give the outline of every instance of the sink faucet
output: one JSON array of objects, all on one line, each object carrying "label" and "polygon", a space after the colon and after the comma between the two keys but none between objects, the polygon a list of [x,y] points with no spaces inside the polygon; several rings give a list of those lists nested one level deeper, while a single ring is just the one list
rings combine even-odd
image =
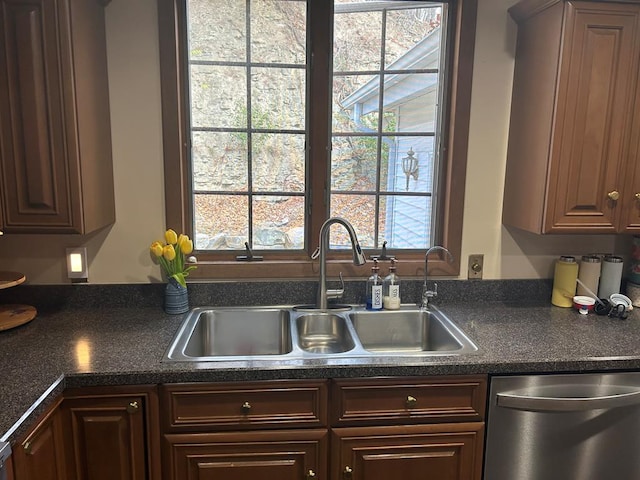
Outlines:
[{"label": "sink faucet", "polygon": [[[354,228],[346,219],[339,217],[332,217],[325,221],[320,230],[318,251],[320,266],[320,275],[317,299],[317,307],[321,310],[327,310],[328,306],[328,299],[333,298],[340,298],[344,292],[344,283],[340,274],[342,288],[338,289],[327,289],[326,280],[326,257],[329,246],[329,234],[331,225],[335,223],[341,224],[347,231],[350,238],[353,255],[353,263],[356,265],[362,265],[366,263],[366,259],[359,244]],[[315,254],[312,258],[316,258]]]},{"label": "sink faucet", "polygon": [[450,251],[446,248],[441,246],[436,245],[431,247],[426,251],[425,256],[425,266],[424,281],[421,300],[421,308],[427,308],[429,301],[433,298],[437,296],[437,284],[435,281],[433,285],[433,290],[429,290],[427,282],[428,278],[428,262],[429,256],[432,252],[437,251],[441,251],[446,253],[448,262],[453,262],[453,256]]}]

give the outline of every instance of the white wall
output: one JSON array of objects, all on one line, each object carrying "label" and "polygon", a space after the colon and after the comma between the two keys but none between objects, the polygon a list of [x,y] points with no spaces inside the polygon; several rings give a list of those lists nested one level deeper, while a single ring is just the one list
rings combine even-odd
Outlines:
[{"label": "white wall", "polygon": [[[29,282],[36,284],[67,283],[64,255],[66,246],[87,245],[90,259],[90,283],[141,283],[159,279],[159,268],[152,263],[147,248],[153,240],[160,239],[164,231],[164,213],[161,114],[156,0],[113,0],[107,8],[107,31],[117,222],[111,227],[86,237],[72,236],[6,235],[0,238],[0,269],[21,271],[26,274]],[[466,278],[464,267],[469,253],[485,253],[485,278],[551,278],[553,261],[558,255],[616,251],[625,254],[630,248],[630,237],[598,236],[539,236],[506,229],[500,225],[515,41],[515,27],[506,10],[516,0],[479,0],[477,36],[475,60],[463,237],[463,271],[461,277]]]}]

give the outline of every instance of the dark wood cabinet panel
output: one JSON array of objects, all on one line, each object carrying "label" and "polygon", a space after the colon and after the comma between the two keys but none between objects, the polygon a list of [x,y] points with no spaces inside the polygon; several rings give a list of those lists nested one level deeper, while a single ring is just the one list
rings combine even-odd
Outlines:
[{"label": "dark wood cabinet panel", "polygon": [[361,424],[377,425],[448,422],[461,422],[482,421],[484,418],[487,384],[485,376],[447,376],[443,377],[371,378],[333,380],[331,397],[332,399],[331,426],[345,426]]},{"label": "dark wood cabinet panel", "polygon": [[2,229],[10,233],[86,233],[109,224],[115,220],[109,108],[104,21],[104,6],[96,1],[60,0],[0,0],[0,23],[2,30],[0,37],[0,178],[2,189]]},{"label": "dark wood cabinet panel", "polygon": [[65,462],[63,428],[60,413],[58,409],[59,400],[38,420],[32,430],[20,441],[14,446],[12,455],[16,480],[68,480],[68,473]]},{"label": "dark wood cabinet panel", "polygon": [[199,480],[270,480],[274,479],[285,480],[327,479],[327,439],[328,435],[326,430],[287,430],[289,431],[220,433],[204,434],[173,434],[165,435],[165,478]]},{"label": "dark wood cabinet panel", "polygon": [[404,480],[480,480],[482,473],[482,455],[484,427],[482,423],[422,425],[379,427],[337,428],[332,431],[332,478],[347,480],[388,480],[394,478],[400,478]]},{"label": "dark wood cabinet panel", "polygon": [[265,428],[317,427],[326,425],[327,386],[325,381],[277,381],[207,384],[174,384],[161,386],[161,395],[164,413],[163,422],[165,431],[205,431],[229,429],[235,430]]},{"label": "dark wood cabinet panel", "polygon": [[157,397],[154,387],[144,387],[126,388],[118,387],[105,390],[85,389],[66,393],[61,410],[66,429],[66,446],[67,462],[76,480],[99,480],[103,479],[138,480],[160,478],[159,469],[159,438]]},{"label": "dark wood cabinet panel", "polygon": [[629,230],[623,214],[624,206],[633,195],[627,180],[629,166],[637,163],[631,139],[637,135],[639,110],[633,106],[638,88],[638,70],[640,59],[640,5],[629,3],[551,1],[544,4],[535,0],[526,0],[509,9],[518,24],[518,33],[503,213],[503,223],[537,233],[615,233]]}]

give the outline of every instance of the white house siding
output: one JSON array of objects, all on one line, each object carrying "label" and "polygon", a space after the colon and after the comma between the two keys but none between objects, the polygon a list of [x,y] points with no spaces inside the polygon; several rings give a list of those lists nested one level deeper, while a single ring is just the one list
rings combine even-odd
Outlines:
[{"label": "white house siding", "polygon": [[[423,197],[389,196],[385,217],[386,229],[385,238],[392,248],[427,248],[430,244],[431,222],[431,199]],[[413,150],[419,166],[418,181],[410,176],[408,192],[433,192],[433,175],[434,137],[428,136],[419,137],[397,137],[397,150],[391,152],[387,187],[389,191],[406,192],[406,177],[402,168],[402,161],[409,150]],[[398,106],[397,111],[399,132],[433,132],[435,126],[437,93],[432,87],[431,91]]]}]

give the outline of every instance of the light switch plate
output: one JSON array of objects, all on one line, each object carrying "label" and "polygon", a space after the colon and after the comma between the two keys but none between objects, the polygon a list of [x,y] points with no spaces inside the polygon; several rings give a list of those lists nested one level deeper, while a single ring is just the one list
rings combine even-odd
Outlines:
[{"label": "light switch plate", "polygon": [[468,269],[468,279],[483,279],[483,260],[484,254],[469,254]]}]

